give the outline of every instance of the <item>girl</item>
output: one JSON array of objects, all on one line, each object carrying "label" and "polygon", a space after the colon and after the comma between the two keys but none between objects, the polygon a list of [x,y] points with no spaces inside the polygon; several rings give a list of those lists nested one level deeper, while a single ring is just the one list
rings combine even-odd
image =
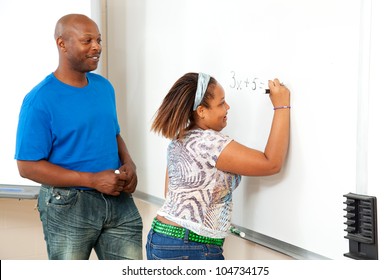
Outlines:
[{"label": "girl", "polygon": [[153,222],[146,245],[147,259],[186,259],[219,260],[224,259],[222,245],[230,227],[232,208],[232,192],[240,183],[241,175],[252,176],[264,176],[278,173],[284,164],[288,148],[290,128],[290,91],[276,79],[268,82],[270,97],[274,110],[272,125],[267,144],[264,152],[249,148],[240,144],[221,132],[227,124],[227,114],[230,107],[226,102],[224,89],[214,78],[202,73],[187,73],[176,82],[166,96],[156,114],[151,130],[172,140],[167,149],[167,168],[165,188],[166,200]]}]

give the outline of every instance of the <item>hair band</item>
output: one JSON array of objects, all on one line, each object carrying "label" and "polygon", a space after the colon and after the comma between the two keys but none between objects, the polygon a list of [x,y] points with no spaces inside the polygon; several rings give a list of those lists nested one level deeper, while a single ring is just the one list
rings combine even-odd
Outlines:
[{"label": "hair band", "polygon": [[194,105],[193,107],[193,111],[195,111],[202,101],[205,93],[207,89],[210,78],[210,77],[208,74],[200,73],[198,75],[197,87],[195,95]]}]

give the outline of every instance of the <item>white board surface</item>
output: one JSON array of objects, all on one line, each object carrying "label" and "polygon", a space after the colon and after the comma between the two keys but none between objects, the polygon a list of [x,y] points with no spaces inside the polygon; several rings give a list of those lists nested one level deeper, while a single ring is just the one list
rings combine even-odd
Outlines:
[{"label": "white board surface", "polygon": [[[268,177],[246,177],[234,195],[233,223],[335,260],[342,257],[349,245],[344,238],[343,195],[356,189],[356,156],[357,110],[360,58],[360,1],[257,1],[253,0],[227,1],[153,0],[155,1],[112,2],[109,15],[109,33],[115,41],[111,46],[111,68],[109,75],[117,89],[122,117],[122,129],[127,138],[138,167],[140,185],[137,190],[163,199],[165,164],[167,140],[151,133],[150,128],[152,118],[163,98],[175,81],[186,72],[205,72],[214,76],[225,88],[227,101],[231,107],[228,116],[228,125],[224,132],[243,144],[263,150],[267,139],[273,112],[268,96],[257,90],[267,80],[278,76],[292,91],[291,128],[291,140],[287,163],[280,174]],[[120,53],[127,54],[124,61]]]}]

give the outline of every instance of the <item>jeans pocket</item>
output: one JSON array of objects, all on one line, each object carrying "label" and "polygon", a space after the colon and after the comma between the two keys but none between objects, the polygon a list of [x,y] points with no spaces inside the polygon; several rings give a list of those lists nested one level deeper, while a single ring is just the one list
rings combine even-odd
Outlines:
[{"label": "jeans pocket", "polygon": [[207,250],[205,254],[205,258],[209,260],[224,260],[223,252],[223,248],[221,247],[220,246],[207,244],[207,245],[204,247],[208,249]]},{"label": "jeans pocket", "polygon": [[155,233],[152,229],[148,236],[147,245],[146,247],[147,251],[147,258],[150,260],[187,260],[204,259],[204,244],[200,244],[195,242],[187,242],[182,239],[164,235],[165,234]]},{"label": "jeans pocket", "polygon": [[48,200],[48,205],[51,206],[61,208],[65,208],[70,207],[76,204],[78,196],[78,191],[74,189],[62,188],[52,188],[49,199]]}]

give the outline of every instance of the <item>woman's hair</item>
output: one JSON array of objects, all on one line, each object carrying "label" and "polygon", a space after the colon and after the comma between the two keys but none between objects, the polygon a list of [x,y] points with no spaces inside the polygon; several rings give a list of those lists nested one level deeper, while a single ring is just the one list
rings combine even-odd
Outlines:
[{"label": "woman's hair", "polygon": [[[176,81],[165,97],[161,105],[157,111],[153,122],[151,128],[153,132],[160,134],[169,139],[182,138],[187,130],[194,126],[196,110],[193,110],[196,88],[197,90],[198,73],[187,73]],[[213,90],[217,82],[213,77],[211,77],[206,91],[200,105],[209,108],[208,100],[213,99],[214,97]]]}]

